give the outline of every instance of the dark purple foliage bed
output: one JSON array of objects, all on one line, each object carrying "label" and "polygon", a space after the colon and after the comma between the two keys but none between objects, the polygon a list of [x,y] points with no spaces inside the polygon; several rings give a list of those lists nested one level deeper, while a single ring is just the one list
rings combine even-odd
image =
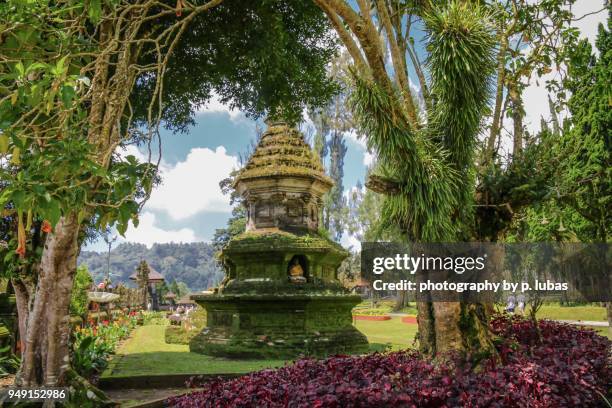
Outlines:
[{"label": "dark purple foliage bed", "polygon": [[171,399],[167,403],[173,407],[464,407],[589,407],[608,406],[603,396],[610,394],[611,385],[610,341],[592,331],[549,321],[540,321],[539,325],[544,341],[539,345],[533,324],[525,319],[502,316],[493,319],[492,328],[500,337],[497,347],[502,360],[500,365],[488,360],[477,373],[456,363],[441,366],[432,364],[413,351],[407,351],[358,357],[340,356],[319,360],[304,359],[280,369],[261,371],[232,380],[210,382],[203,385],[204,390]]}]

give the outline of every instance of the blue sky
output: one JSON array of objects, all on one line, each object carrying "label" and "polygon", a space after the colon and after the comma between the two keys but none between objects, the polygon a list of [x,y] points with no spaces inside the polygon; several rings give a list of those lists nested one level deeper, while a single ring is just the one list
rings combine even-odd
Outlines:
[{"label": "blue sky", "polygon": [[[120,237],[118,242],[137,242],[150,246],[154,243],[210,241],[216,229],[224,227],[230,215],[229,199],[221,194],[218,183],[237,167],[240,153],[244,153],[255,136],[257,123],[240,112],[231,109],[214,99],[198,113],[195,124],[185,135],[162,131],[163,158],[161,168],[162,184],[155,188],[140,216],[139,228],[129,227],[125,237]],[[539,129],[540,119],[549,117],[545,80],[554,78],[559,73],[552,67],[553,71],[538,81],[533,77],[523,95],[526,113],[525,124],[530,131],[535,132]],[[348,190],[364,179],[367,164],[371,162],[372,156],[366,151],[363,141],[357,140],[353,134],[346,134],[347,150],[344,165],[344,189]],[[582,18],[574,24],[592,43],[595,39],[598,24],[605,21],[607,15],[605,11]],[[579,16],[601,9],[603,3],[595,0],[581,0],[573,6],[574,15]],[[107,245],[102,240],[86,246],[85,250],[103,251]],[[145,156],[132,146],[126,153],[133,154],[144,160]],[[512,142],[502,139],[502,150]],[[343,244],[357,244],[344,237]],[[511,120],[507,119],[507,128],[512,128]],[[414,84],[416,79],[411,74]]]}]

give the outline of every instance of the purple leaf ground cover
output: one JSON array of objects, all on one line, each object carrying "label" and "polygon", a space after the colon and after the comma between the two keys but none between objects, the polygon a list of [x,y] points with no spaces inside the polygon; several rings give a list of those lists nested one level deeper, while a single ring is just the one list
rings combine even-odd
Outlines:
[{"label": "purple leaf ground cover", "polygon": [[199,385],[197,378],[193,380],[192,386],[204,387],[202,390],[168,400],[168,405],[176,408],[199,407],[529,407],[593,407],[608,406],[603,397],[609,395],[612,385],[610,355],[611,342],[593,331],[545,320],[538,323],[543,341],[538,340],[536,328],[530,321],[519,317],[498,316],[491,323],[492,331],[500,337],[496,345],[500,358],[485,360],[476,371],[462,363],[460,359],[449,356],[446,364],[433,363],[413,350],[363,356],[336,356],[323,360],[303,359],[280,369],[259,371],[233,380],[218,380]]}]

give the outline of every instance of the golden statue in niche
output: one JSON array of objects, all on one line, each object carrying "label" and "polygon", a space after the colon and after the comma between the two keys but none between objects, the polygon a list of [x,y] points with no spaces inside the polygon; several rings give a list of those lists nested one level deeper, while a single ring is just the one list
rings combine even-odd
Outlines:
[{"label": "golden statue in niche", "polygon": [[299,257],[294,257],[291,262],[289,269],[289,277],[292,282],[296,282],[297,283],[302,282],[306,282],[306,278],[304,276],[304,271],[299,261]]}]

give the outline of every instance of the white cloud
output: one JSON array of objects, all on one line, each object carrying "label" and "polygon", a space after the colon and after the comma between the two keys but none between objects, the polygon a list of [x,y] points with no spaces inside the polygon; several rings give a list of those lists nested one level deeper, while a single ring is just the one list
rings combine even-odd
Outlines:
[{"label": "white cloud", "polygon": [[160,170],[163,183],[155,188],[145,208],[166,211],[173,219],[178,220],[184,219],[203,211],[230,212],[229,198],[221,193],[219,186],[219,182],[228,176],[233,169],[238,168],[238,162],[237,158],[228,154],[222,145],[213,150],[206,148],[193,148],[187,156],[186,160],[178,163],[173,166],[163,165]]},{"label": "white cloud", "polygon": [[360,137],[357,132],[353,129],[344,133],[345,138],[351,143],[363,151],[363,162],[364,166],[371,166],[375,160],[375,154],[368,151],[365,140],[363,136]]},{"label": "white cloud", "polygon": [[219,95],[213,92],[212,96],[205,106],[200,107],[196,112],[204,114],[207,113],[227,113],[232,120],[237,120],[245,116],[243,113],[237,109],[232,108],[228,105],[221,102]]},{"label": "white cloud", "polygon": [[[129,145],[121,148],[116,152],[123,158],[124,158],[130,155],[134,156],[139,162],[144,163],[149,161],[148,153],[143,153],[137,146],[133,145]],[[151,157],[151,162],[155,164],[156,162],[156,158],[157,152],[152,150]],[[160,163],[160,169],[163,169],[167,167],[167,163],[162,159]]]},{"label": "white cloud", "polygon": [[349,249],[354,252],[357,252],[361,250],[361,243],[358,239],[351,235],[345,232],[342,236],[340,242],[340,244],[344,247]]},{"label": "white cloud", "polygon": [[364,150],[363,164],[368,167],[372,165],[375,160],[375,156],[374,154],[369,152],[366,150],[365,152]]},{"label": "white cloud", "polygon": [[360,147],[364,150],[366,150],[367,149],[366,142],[364,137],[359,135],[354,129],[352,129],[344,133],[344,135],[347,139]]},{"label": "white cloud", "polygon": [[121,241],[140,243],[144,244],[149,248],[156,243],[168,243],[172,242],[181,243],[188,243],[197,241],[194,231],[188,228],[183,228],[179,230],[165,230],[155,226],[156,216],[152,212],[144,211],[139,217],[139,224],[136,229],[131,222],[125,235],[125,239],[122,238]]}]

